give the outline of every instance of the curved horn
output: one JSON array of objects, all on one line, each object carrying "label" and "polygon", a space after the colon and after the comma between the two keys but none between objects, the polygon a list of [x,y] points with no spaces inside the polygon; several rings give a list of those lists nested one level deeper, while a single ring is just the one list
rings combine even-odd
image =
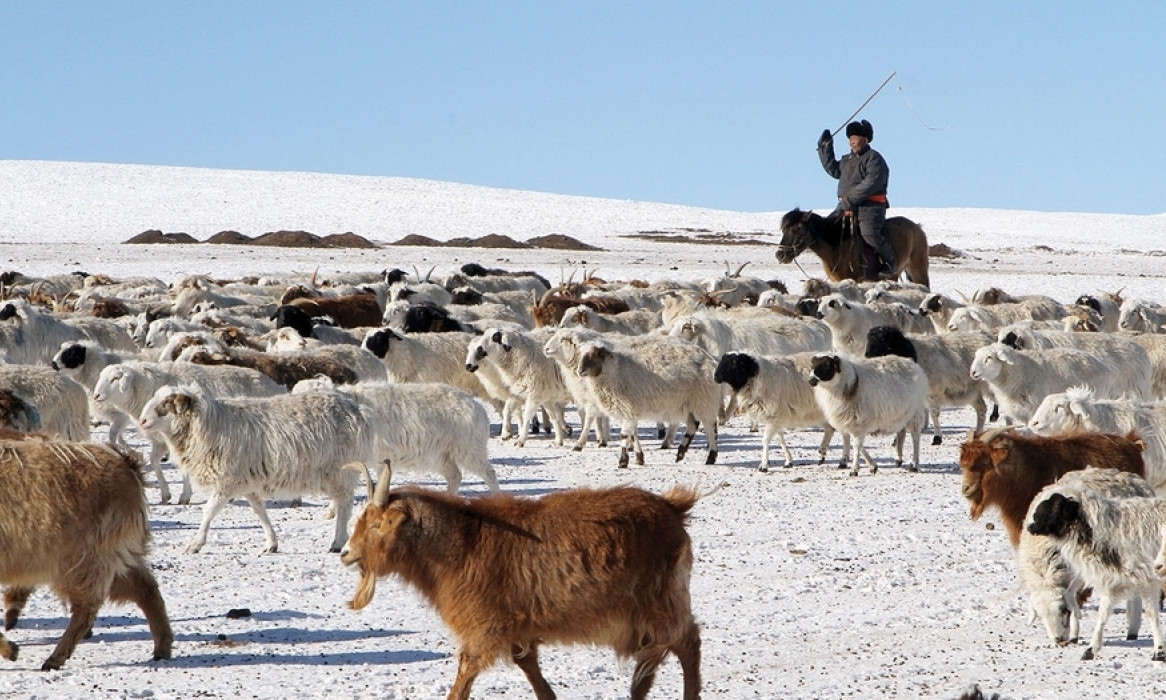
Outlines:
[{"label": "curved horn", "polygon": [[734,278],[739,278],[741,274],[744,269],[749,263],[747,260],[746,262],[740,265],[736,271],[730,276]]},{"label": "curved horn", "polygon": [[374,491],[371,498],[371,504],[383,507],[387,502],[389,494],[391,478],[391,464],[389,459],[385,459],[383,463],[384,465],[381,471]]},{"label": "curved horn", "polygon": [[[341,468],[353,471],[363,471],[366,479],[366,483],[368,490],[368,503],[372,503],[375,495],[374,490],[374,482],[370,471],[364,462],[354,462],[345,465]],[[359,464],[359,470],[357,466]]]},{"label": "curved horn", "polygon": [[431,276],[434,271],[436,266],[434,266],[427,272],[423,281],[427,283],[431,283]]},{"label": "curved horn", "polygon": [[313,272],[310,278],[310,284],[313,288],[317,288],[317,284],[318,272],[319,268],[318,265]]},{"label": "curved horn", "polygon": [[1020,429],[1022,426],[1015,424],[995,428],[985,431],[979,436],[981,441],[985,443],[988,443],[1005,433]]}]

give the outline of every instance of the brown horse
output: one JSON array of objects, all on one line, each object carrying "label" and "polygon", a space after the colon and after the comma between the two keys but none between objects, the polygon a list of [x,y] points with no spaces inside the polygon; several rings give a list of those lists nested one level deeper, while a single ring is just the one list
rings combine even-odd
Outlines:
[{"label": "brown horse", "polygon": [[[843,280],[868,281],[864,276],[865,267],[860,237],[856,233],[844,235],[841,218],[832,220],[809,211],[794,209],[782,217],[781,228],[783,236],[775,257],[782,263],[792,262],[799,254],[808,248],[818,255],[828,278],[833,281]],[[883,233],[888,236],[897,257],[896,278],[905,271],[910,281],[929,288],[929,252],[926,234],[919,225],[904,217],[886,218]]]}]

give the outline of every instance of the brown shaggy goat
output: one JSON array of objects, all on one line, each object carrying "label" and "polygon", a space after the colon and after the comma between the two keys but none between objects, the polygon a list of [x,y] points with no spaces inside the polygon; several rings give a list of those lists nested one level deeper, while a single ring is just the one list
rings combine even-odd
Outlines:
[{"label": "brown shaggy goat", "polygon": [[380,326],[384,311],[379,304],[374,293],[358,293],[345,296],[333,297],[298,298],[292,299],[288,303],[299,307],[310,317],[329,316],[340,328],[350,328]]},{"label": "brown shaggy goat", "polygon": [[689,585],[693,556],[684,520],[699,497],[693,490],[676,486],[661,497],[636,488],[574,489],[531,500],[500,494],[469,499],[418,489],[387,490],[387,474],[357,524],[341,556],[342,563],[358,568],[361,577],[350,607],[361,610],[373,599],[377,577],[395,574],[421,592],[460,641],[458,674],[447,698],[466,700],[476,677],[500,658],[509,658],[524,672],[539,700],[556,698],[538,665],[538,647],[544,643],[600,644],[613,647],[618,657],[636,659],[631,688],[632,700],[643,699],[653,684],[657,668],[669,651],[677,656],[684,676],[684,700],[696,700],[700,691],[700,632],[691,612]]},{"label": "brown shaggy goat", "polygon": [[354,370],[329,357],[315,355],[310,352],[271,354],[238,348],[230,349],[228,353],[212,352],[202,347],[183,352],[182,358],[194,364],[207,365],[233,365],[257,370],[289,390],[299,381],[321,375],[326,376],[337,384],[351,384],[357,382],[359,378]]},{"label": "brown shaggy goat", "polygon": [[544,294],[531,308],[531,313],[535,321],[535,327],[553,327],[558,325],[567,309],[580,305],[584,305],[598,312],[606,314],[616,314],[631,310],[629,304],[624,300],[617,297],[605,296],[596,296],[582,297],[574,295],[564,295],[552,290]]},{"label": "brown shaggy goat", "polygon": [[969,439],[960,446],[960,466],[963,473],[962,494],[971,503],[970,514],[973,520],[978,519],[987,507],[997,506],[1014,548],[1018,546],[1020,534],[1031,501],[1042,488],[1057,481],[1064,473],[1083,469],[1087,466],[1114,469],[1144,476],[1143,450],[1145,445],[1134,432],[1126,436],[1097,433],[1079,433],[1054,437],[1044,437],[1017,432],[1010,429],[997,429]]},{"label": "brown shaggy goat", "polygon": [[[92,625],[105,601],[136,603],[145,614],[154,643],[153,660],[170,659],[173,639],[165,605],[145,556],[150,542],[149,515],[143,489],[141,457],[100,444],[34,439],[0,441],[0,550],[0,581],[26,599],[28,591],[37,586],[49,585],[71,610],[69,623],[59,642],[41,668],[47,670],[60,669]],[[0,654],[13,661],[17,656],[17,646],[0,637]],[[8,620],[14,626],[19,607]]]}]

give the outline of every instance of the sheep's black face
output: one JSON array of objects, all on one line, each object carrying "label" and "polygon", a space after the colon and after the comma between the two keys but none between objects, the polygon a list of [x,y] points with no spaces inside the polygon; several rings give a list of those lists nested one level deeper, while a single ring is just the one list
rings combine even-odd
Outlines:
[{"label": "sheep's black face", "polygon": [[817,317],[819,310],[819,302],[818,298],[810,297],[806,297],[799,300],[795,306],[795,310],[800,316]]},{"label": "sheep's black face", "polygon": [[868,331],[867,343],[865,357],[879,357],[889,355],[895,355],[908,358],[917,361],[917,354],[914,344],[903,334],[901,330],[893,326],[875,326]]},{"label": "sheep's black face", "polygon": [[455,289],[451,294],[451,304],[460,305],[478,305],[484,302],[482,293],[467,287]]},{"label": "sheep's black face", "polygon": [[1075,301],[1075,305],[1088,307],[1100,314],[1101,310],[1100,303],[1096,298],[1089,295],[1082,295]]},{"label": "sheep's black face", "polygon": [[303,337],[311,337],[311,333],[313,325],[312,320],[307,313],[297,306],[289,304],[277,308],[274,315],[276,323],[276,328],[290,327]]},{"label": "sheep's black face", "polygon": [[1024,350],[1024,343],[1015,332],[1009,331],[1000,341],[1001,343],[1018,350]]},{"label": "sheep's black face", "polygon": [[400,338],[392,331],[388,329],[381,329],[368,336],[364,343],[364,347],[379,358],[383,360],[389,350],[391,340],[399,340]]},{"label": "sheep's black face", "polygon": [[932,294],[925,298],[921,305],[920,310],[921,315],[925,316],[931,313],[937,313],[943,308],[942,297],[936,294]]},{"label": "sheep's black face", "polygon": [[0,307],[0,321],[6,321],[16,316],[17,312],[15,305],[11,303],[8,303]]},{"label": "sheep's black face", "polygon": [[841,372],[841,361],[838,355],[818,355],[811,358],[811,370],[809,380],[810,386],[816,386],[822,382],[829,382]]},{"label": "sheep's black face", "polygon": [[1055,492],[1038,504],[1033,513],[1032,520],[1028,527],[1029,533],[1035,535],[1046,535],[1055,539],[1061,539],[1067,536],[1073,525],[1081,519],[1080,505],[1078,501]]},{"label": "sheep's black face", "polygon": [[740,391],[759,371],[759,365],[754,357],[744,353],[725,353],[719,362],[714,373],[714,380],[718,383],[728,384],[735,392]]},{"label": "sheep's black face", "polygon": [[59,354],[60,364],[55,359],[52,363],[53,370],[68,369],[75,369],[80,366],[85,362],[87,353],[86,347],[80,344],[74,343],[63,349]]}]

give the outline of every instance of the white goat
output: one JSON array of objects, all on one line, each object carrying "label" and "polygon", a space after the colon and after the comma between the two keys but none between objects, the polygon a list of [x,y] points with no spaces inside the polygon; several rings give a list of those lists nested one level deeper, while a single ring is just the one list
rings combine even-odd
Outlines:
[{"label": "white goat", "polygon": [[862,356],[865,350],[870,329],[879,326],[889,325],[904,330],[910,330],[913,321],[907,314],[908,308],[902,305],[873,306],[848,300],[838,295],[831,295],[820,299],[818,309],[818,316],[830,329],[834,349],[856,356]]},{"label": "white goat", "polygon": [[362,345],[384,362],[390,381],[401,382],[439,382],[458,387],[488,402],[501,413],[502,405],[482,384],[475,375],[465,370],[465,359],[468,345],[476,336],[469,333],[448,332],[444,333],[425,333],[409,335],[387,327],[368,331]]},{"label": "white goat", "polygon": [[1132,332],[1161,333],[1166,325],[1166,308],[1152,302],[1140,299],[1127,299],[1120,307],[1118,326],[1120,330]]},{"label": "white goat", "polygon": [[634,309],[616,314],[603,314],[585,305],[577,305],[566,310],[559,324],[559,328],[583,327],[604,333],[617,333],[625,335],[642,335],[653,331],[661,327],[662,319],[660,313],[647,309]]},{"label": "white goat", "polygon": [[24,299],[12,299],[0,304],[0,321],[9,321],[11,325],[3,346],[8,362],[15,364],[48,364],[63,342],[91,340],[110,350],[131,352],[136,350],[136,346],[126,330],[112,321],[90,317],[76,317],[61,319],[50,313],[43,313]]},{"label": "white goat", "polygon": [[873,434],[896,434],[896,466],[901,465],[905,432],[910,430],[913,441],[913,456],[910,471],[919,471],[920,434],[927,415],[928,385],[925,373],[913,360],[895,356],[872,358],[851,358],[835,354],[819,354],[811,358],[811,369],[807,378],[814,390],[815,398],[829,423],[851,437],[853,454],[851,476],[857,476],[860,456],[866,459],[872,474],[877,472],[877,465],[863,449],[866,436]]},{"label": "white goat", "polygon": [[716,318],[709,314],[703,313],[679,317],[674,321],[668,335],[694,343],[716,358],[729,351],[746,351],[764,355],[785,355],[790,353],[830,349],[831,331],[825,324],[817,321],[783,317],[761,309],[761,315],[744,319]]},{"label": "white goat", "polygon": [[[1033,621],[1041,619],[1051,642],[1059,646],[1077,642],[1079,636],[1080,610],[1078,596],[1084,583],[1064,558],[1056,541],[1045,535],[1034,535],[1022,527],[1016,554],[1020,579],[1029,596],[1029,606]],[[1127,472],[1089,467],[1064,474],[1051,488],[1065,495],[1079,495],[1086,489],[1109,498],[1156,495],[1143,477]],[[1141,599],[1135,596],[1127,600],[1127,639],[1135,639],[1140,626],[1141,612]],[[1042,499],[1038,493],[1026,514],[1026,522],[1031,520],[1034,507]]]},{"label": "white goat", "polygon": [[627,467],[629,446],[635,450],[637,465],[645,462],[637,428],[639,420],[654,419],[670,423],[684,421],[688,428],[678,448],[677,462],[683,458],[701,424],[708,439],[709,451],[706,464],[714,464],[717,456],[717,422],[720,409],[720,391],[713,378],[717,361],[707,352],[685,341],[659,339],[649,352],[639,352],[602,340],[591,341],[579,348],[578,374],[585,379],[601,411],[620,421],[623,440],[618,466]]},{"label": "white goat", "polygon": [[1046,396],[1028,421],[1028,427],[1038,434],[1049,436],[1086,431],[1125,435],[1131,431],[1135,432],[1145,445],[1143,456],[1147,481],[1162,495],[1166,495],[1166,403],[1149,403],[1123,399],[1098,399],[1089,387],[1075,386],[1066,391]]},{"label": "white goat", "polygon": [[259,519],[266,535],[265,552],[277,552],[277,536],[266,514],[263,499],[327,493],[336,512],[335,535],[329,550],[338,553],[347,539],[355,486],[360,476],[356,468],[376,459],[376,447],[372,428],[357,402],[339,392],[311,392],[262,398],[217,399],[199,386],[188,385],[160,388],[143,409],[138,422],[144,431],[163,434],[193,482],[210,492],[200,528],[185,550],[195,554],[204,546],[211,521],[232,498],[245,497]]},{"label": "white goat", "polygon": [[1001,343],[995,343],[978,349],[969,373],[972,378],[986,382],[1003,413],[1020,422],[1027,422],[1046,395],[1064,391],[1073,386],[1084,383],[1092,387],[1098,396],[1109,398],[1120,394],[1113,391],[1111,370],[1107,364],[1092,354],[1069,348],[1046,349],[1031,353],[1020,351]]},{"label": "white goat", "polygon": [[894,354],[915,359],[927,375],[929,390],[928,406],[933,430],[933,444],[942,444],[941,409],[952,406],[971,406],[976,414],[975,435],[983,431],[987,410],[985,398],[988,388],[986,384],[970,377],[970,369],[977,350],[991,342],[991,337],[983,333],[950,332],[942,334],[906,335],[896,327],[883,326],[874,328],[869,334],[865,355],[869,357]]},{"label": "white goat", "polygon": [[298,394],[311,391],[338,392],[349,396],[368,409],[372,432],[377,442],[378,455],[390,461],[394,474],[404,471],[436,471],[446,479],[449,493],[457,493],[465,472],[481,477],[491,492],[499,492],[496,474],[488,459],[489,418],[484,407],[470,394],[445,384],[391,384],[384,382],[336,385],[324,377],[299,382],[291,393]]},{"label": "white goat", "polygon": [[1154,497],[1106,498],[1088,489],[1072,495],[1060,493],[1055,483],[1043,490],[1034,500],[1025,529],[1032,535],[1046,535],[1057,542],[1061,553],[1086,586],[1091,586],[1099,596],[1097,620],[1089,647],[1082,656],[1083,661],[1095,658],[1103,643],[1104,626],[1115,603],[1135,595],[1141,598],[1143,611],[1149,612],[1154,642],[1153,660],[1166,660],[1166,649],[1159,620],[1159,603],[1166,567],[1160,572],[1155,570],[1155,558],[1159,553],[1166,513],[1166,499]]},{"label": "white goat", "polygon": [[[766,473],[769,468],[770,445],[775,435],[782,447],[785,468],[792,467],[793,458],[784,436],[784,430],[820,426],[823,431],[823,437],[818,449],[819,465],[825,461],[830,441],[835,431],[824,415],[806,378],[810,370],[813,352],[797,353],[787,356],[766,356],[741,352],[733,352],[722,355],[715,372],[714,379],[729,386],[735,398],[739,411],[765,426],[762,438],[762,450],[758,470]],[[850,452],[850,437],[844,433],[841,466],[848,464]]]},{"label": "white goat", "polygon": [[1128,337],[1105,333],[1077,333],[1060,330],[1048,331],[1036,330],[1020,324],[1014,324],[998,329],[997,340],[1019,350],[1034,351],[1049,348],[1072,348],[1089,353],[1106,362],[1110,369],[1112,391],[1117,395],[1123,394],[1130,397],[1148,399],[1153,395],[1153,368],[1148,354],[1143,347]]},{"label": "white goat", "polygon": [[[102,370],[91,394],[91,400],[97,411],[110,420],[109,441],[116,446],[125,446],[123,432],[130,424],[137,424],[137,418],[146,404],[160,388],[169,385],[195,383],[216,395],[226,397],[250,396],[261,397],[285,393],[285,389],[265,375],[250,369],[225,365],[209,366],[181,363],[128,362],[110,365]],[[162,503],[169,503],[171,495],[161,464],[167,446],[161,435],[145,433],[151,444],[149,462],[155,473]],[[184,472],[179,504],[189,504],[192,493],[190,482]]]},{"label": "white goat", "polygon": [[1050,320],[1058,321],[1067,314],[1064,306],[1052,300],[1037,299],[1012,303],[1004,303],[992,305],[970,305],[953,311],[947,325],[948,331],[984,331],[989,332],[1006,325],[1028,319],[1039,321]]},{"label": "white goat", "polygon": [[477,371],[482,362],[487,360],[494,365],[503,381],[513,394],[523,398],[523,406],[516,446],[523,447],[529,434],[529,425],[540,407],[545,409],[550,417],[555,436],[554,442],[556,446],[562,445],[565,436],[569,431],[563,419],[563,409],[573,398],[561,375],[560,366],[543,353],[543,345],[550,332],[541,330],[526,332],[491,328],[484,331],[480,341],[475,341],[467,351],[466,370],[472,373]]},{"label": "white goat", "polygon": [[0,388],[9,390],[38,409],[41,421],[41,429],[64,440],[78,442],[89,440],[89,405],[85,388],[73,380],[47,367],[27,365],[0,365]]}]

